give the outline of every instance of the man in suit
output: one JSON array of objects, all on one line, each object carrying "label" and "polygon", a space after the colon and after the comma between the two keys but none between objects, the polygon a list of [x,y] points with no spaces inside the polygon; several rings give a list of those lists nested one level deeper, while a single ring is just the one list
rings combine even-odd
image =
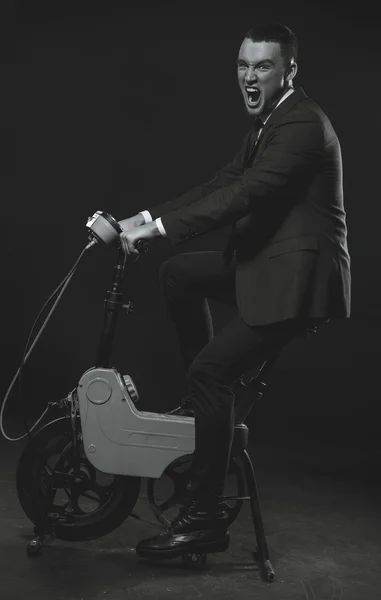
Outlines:
[{"label": "man in suit", "polygon": [[[229,538],[222,495],[226,478],[234,427],[234,394],[232,385],[246,369],[258,363],[269,353],[282,348],[310,324],[333,318],[341,319],[350,317],[350,259],[347,246],[346,216],[343,201],[341,152],[339,142],[329,119],[301,88],[294,88],[293,82],[297,71],[297,39],[288,27],[277,23],[256,26],[247,33],[239,49],[238,62],[238,81],[252,126],[233,160],[210,181],[176,199],[151,208],[120,222],[122,228],[121,241],[126,253],[136,253],[136,240],[165,236],[173,246],[231,223],[232,229],[225,251],[193,252],[173,256],[160,266],[160,282],[168,308],[175,324],[190,388],[189,396],[195,415],[195,446],[188,502],[166,532],[137,544],[137,554],[144,557],[176,556],[202,548],[204,552],[227,549]],[[233,317],[215,336],[206,298],[223,300],[236,307]]]}]

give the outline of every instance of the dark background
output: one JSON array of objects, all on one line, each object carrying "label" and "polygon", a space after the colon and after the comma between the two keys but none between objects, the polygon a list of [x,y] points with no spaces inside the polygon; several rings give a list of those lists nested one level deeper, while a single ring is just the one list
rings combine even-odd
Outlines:
[{"label": "dark background", "polygon": [[[379,174],[377,148],[380,134],[380,55],[376,13],[363,2],[354,10],[307,3],[264,3],[227,1],[218,3],[158,2],[1,2],[0,100],[1,156],[0,164],[2,271],[2,398],[18,366],[28,332],[40,308],[73,264],[87,241],[86,218],[100,208],[120,219],[172,198],[208,179],[235,154],[250,124],[237,86],[235,62],[244,33],[259,19],[278,19],[293,29],[301,44],[297,81],[330,117],[342,144],[345,194],[353,277],[351,321],[331,322],[312,339],[293,341],[278,361],[265,398],[250,418],[252,435],[275,444],[280,440],[316,440],[327,443],[376,447],[379,435],[380,286],[379,279]],[[174,248],[165,240],[157,240],[149,253],[132,266],[126,277],[126,299],[137,302],[134,314],[120,317],[113,362],[121,372],[130,374],[139,388],[143,409],[164,411],[177,405],[186,388],[175,333],[160,294],[156,271],[163,260],[178,252],[223,247],[228,229],[224,229]],[[37,416],[51,399],[63,397],[73,388],[83,371],[94,364],[102,322],[103,299],[111,278],[116,248],[98,246],[85,257],[29,361],[25,373],[26,413]],[[217,330],[229,317],[229,308],[211,304]],[[16,390],[11,395],[5,417],[20,414]]]}]

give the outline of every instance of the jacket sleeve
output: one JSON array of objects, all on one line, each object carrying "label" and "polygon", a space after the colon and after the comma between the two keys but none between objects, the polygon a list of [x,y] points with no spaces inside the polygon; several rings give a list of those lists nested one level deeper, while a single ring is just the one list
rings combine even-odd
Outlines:
[{"label": "jacket sleeve", "polygon": [[289,119],[275,125],[269,136],[265,150],[252,167],[245,169],[241,176],[227,185],[214,190],[205,197],[191,204],[164,216],[162,221],[170,243],[175,245],[195,236],[202,235],[217,228],[231,224],[250,213],[254,213],[259,203],[273,202],[275,212],[279,202],[286,202],[289,196],[286,192],[296,181],[310,178],[312,174],[321,168],[324,160],[324,133],[319,122],[313,116],[309,118]]},{"label": "jacket sleeve", "polygon": [[147,208],[153,220],[174,211],[176,211],[195,203],[209,195],[215,191],[236,181],[242,176],[248,153],[249,155],[251,138],[253,134],[252,129],[245,137],[240,149],[232,161],[219,171],[216,174],[213,179],[183,194],[177,198],[166,202],[160,205]]}]

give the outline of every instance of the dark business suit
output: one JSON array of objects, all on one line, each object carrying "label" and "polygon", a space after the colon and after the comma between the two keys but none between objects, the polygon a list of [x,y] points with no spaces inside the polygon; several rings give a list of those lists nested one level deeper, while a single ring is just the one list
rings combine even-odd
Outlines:
[{"label": "dark business suit", "polygon": [[[160,216],[170,242],[175,245],[228,224],[233,226],[225,256],[232,259],[227,267],[220,252],[189,253],[173,257],[161,267],[161,283],[178,332],[185,365],[189,370],[190,387],[196,418],[195,494],[220,494],[229,455],[234,418],[234,397],[229,386],[248,365],[248,360],[257,361],[265,339],[269,349],[286,344],[310,319],[348,318],[350,314],[350,259],[347,247],[347,232],[343,199],[341,154],[338,139],[326,114],[298,88],[276,108],[266,123],[256,145],[258,124],[250,130],[235,158],[210,181],[172,201],[148,209],[153,219]],[[237,305],[237,314],[227,326],[213,338],[206,302],[206,297],[216,297]]]}]

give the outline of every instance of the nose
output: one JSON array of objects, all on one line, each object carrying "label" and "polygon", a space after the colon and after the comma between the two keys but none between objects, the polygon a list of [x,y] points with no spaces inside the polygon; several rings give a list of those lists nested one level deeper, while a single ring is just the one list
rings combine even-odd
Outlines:
[{"label": "nose", "polygon": [[252,67],[248,67],[248,68],[245,74],[245,83],[248,84],[252,83],[256,81],[257,81],[257,77],[255,71],[256,70]]}]

